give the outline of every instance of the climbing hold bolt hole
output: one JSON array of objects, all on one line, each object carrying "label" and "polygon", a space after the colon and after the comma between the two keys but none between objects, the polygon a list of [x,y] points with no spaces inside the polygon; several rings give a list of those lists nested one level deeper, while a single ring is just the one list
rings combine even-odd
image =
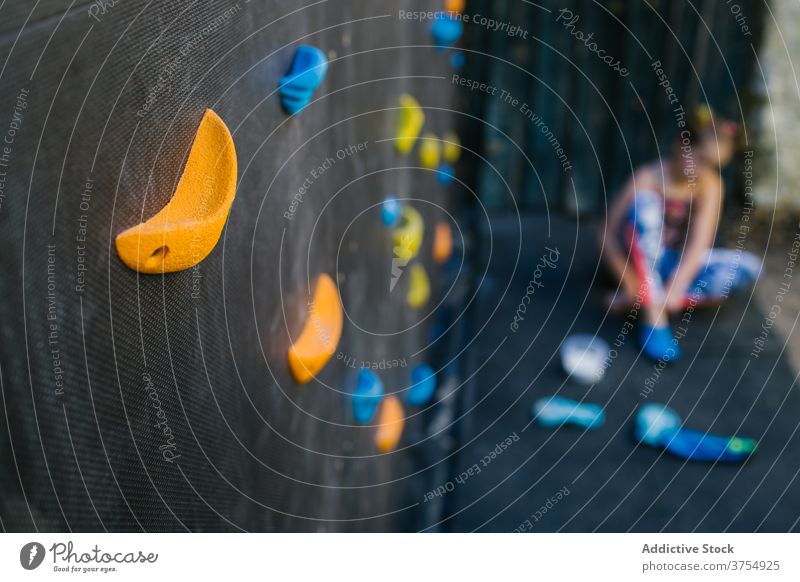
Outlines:
[{"label": "climbing hold bolt hole", "polygon": [[164,260],[168,254],[169,250],[168,246],[162,246],[153,251],[150,257],[150,261],[155,262],[155,261]]}]

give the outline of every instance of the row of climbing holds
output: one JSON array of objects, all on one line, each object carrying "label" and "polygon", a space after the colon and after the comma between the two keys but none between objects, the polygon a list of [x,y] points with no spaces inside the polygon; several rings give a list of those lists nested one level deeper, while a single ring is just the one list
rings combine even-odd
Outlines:
[{"label": "row of climbing holds", "polygon": [[293,115],[302,111],[310,102],[314,92],[323,81],[327,72],[328,64],[326,56],[319,48],[308,45],[301,45],[296,50],[292,64],[288,73],[281,79],[279,87],[282,105],[288,114]]},{"label": "row of climbing holds", "polygon": [[324,273],[317,278],[312,300],[309,305],[308,316],[301,334],[288,350],[288,361],[290,370],[295,380],[300,383],[307,383],[319,373],[336,351],[342,333],[343,321],[343,309],[336,284],[330,276]]}]

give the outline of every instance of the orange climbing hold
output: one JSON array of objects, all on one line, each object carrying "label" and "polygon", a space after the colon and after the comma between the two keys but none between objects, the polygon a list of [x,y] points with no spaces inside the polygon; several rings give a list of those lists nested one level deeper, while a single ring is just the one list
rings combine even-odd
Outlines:
[{"label": "orange climbing hold", "polygon": [[319,373],[337,349],[343,326],[343,312],[340,298],[336,284],[330,276],[323,273],[318,278],[313,298],[309,308],[309,315],[299,339],[289,348],[288,355],[289,368],[295,380],[300,383],[307,383]]},{"label": "orange climbing hold", "polygon": [[465,5],[465,0],[445,0],[445,11],[452,13],[459,13],[463,12]]},{"label": "orange climbing hold", "polygon": [[152,218],[119,234],[115,239],[117,252],[124,264],[140,273],[155,274],[185,270],[199,263],[213,250],[222,232],[236,193],[237,159],[232,137],[225,123],[211,109],[206,109],[197,131],[186,165],[172,199]]},{"label": "orange climbing hold", "polygon": [[452,231],[449,223],[442,221],[436,224],[433,243],[433,259],[439,264],[443,264],[449,259],[452,254],[453,246]]},{"label": "orange climbing hold", "polygon": [[400,400],[394,395],[390,395],[385,397],[382,403],[379,415],[378,428],[375,439],[376,445],[379,452],[384,453],[390,452],[396,448],[401,438],[405,421],[404,411]]}]

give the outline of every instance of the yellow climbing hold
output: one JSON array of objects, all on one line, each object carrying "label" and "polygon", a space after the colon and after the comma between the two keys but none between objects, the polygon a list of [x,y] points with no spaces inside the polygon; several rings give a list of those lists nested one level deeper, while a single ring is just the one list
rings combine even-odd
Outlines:
[{"label": "yellow climbing hold", "polygon": [[407,302],[409,306],[415,309],[419,309],[428,302],[430,295],[430,281],[426,270],[423,265],[416,263],[410,267],[410,276],[409,289],[407,295]]},{"label": "yellow climbing hold", "polygon": [[423,126],[425,119],[425,115],[416,99],[407,93],[400,96],[400,105],[399,116],[396,139],[396,148],[402,154],[408,154],[413,148]]},{"label": "yellow climbing hold", "polygon": [[422,243],[424,234],[424,223],[421,214],[416,210],[410,206],[406,205],[403,209],[398,227],[394,231],[395,254],[406,261],[410,260],[417,255]]},{"label": "yellow climbing hold", "polygon": [[436,262],[440,264],[444,263],[449,259],[452,254],[453,247],[452,232],[449,223],[442,221],[436,224],[434,235],[433,246],[433,257]]},{"label": "yellow climbing hold", "polygon": [[309,308],[309,315],[299,339],[289,348],[288,355],[289,368],[295,380],[300,383],[307,383],[321,371],[336,350],[340,339],[343,325],[343,312],[340,298],[336,284],[329,275],[323,273],[318,277],[312,301]]},{"label": "yellow climbing hold", "polygon": [[153,274],[185,270],[197,264],[210,254],[219,239],[236,193],[237,159],[232,137],[225,123],[211,109],[206,109],[197,131],[185,168],[172,198],[161,211],[147,221],[126,230],[116,237],[116,249],[121,260],[130,268],[142,273]]},{"label": "yellow climbing hold", "polygon": [[431,132],[426,132],[422,139],[419,152],[420,152],[420,161],[423,167],[430,169],[436,169],[440,165],[442,145],[437,136]]},{"label": "yellow climbing hold", "polygon": [[460,157],[461,153],[461,147],[458,135],[451,131],[449,131],[444,134],[443,141],[443,156],[446,162],[450,164],[456,163]]},{"label": "yellow climbing hold", "polygon": [[399,399],[394,395],[389,395],[383,399],[379,415],[378,427],[375,439],[376,446],[379,452],[384,453],[388,453],[396,448],[402,435],[405,419],[403,408]]}]

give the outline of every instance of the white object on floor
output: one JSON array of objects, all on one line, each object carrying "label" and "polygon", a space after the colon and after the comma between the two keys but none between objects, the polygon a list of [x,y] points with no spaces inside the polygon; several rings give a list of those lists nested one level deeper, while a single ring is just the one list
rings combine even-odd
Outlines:
[{"label": "white object on floor", "polygon": [[568,337],[561,343],[560,352],[562,366],[567,375],[585,384],[593,384],[601,380],[604,374],[606,361],[609,356],[610,348],[606,342],[597,336],[586,334],[577,334]]}]

